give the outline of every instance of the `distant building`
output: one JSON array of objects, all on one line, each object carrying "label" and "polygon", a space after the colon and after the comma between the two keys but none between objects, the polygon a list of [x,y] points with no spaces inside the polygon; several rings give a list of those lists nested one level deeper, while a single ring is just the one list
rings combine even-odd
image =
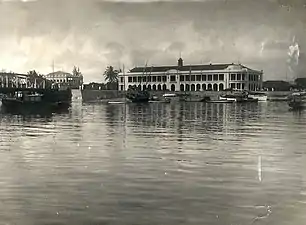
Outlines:
[{"label": "distant building", "polygon": [[177,65],[171,66],[143,67],[136,67],[125,73],[119,73],[119,90],[126,90],[132,86],[138,86],[141,90],[145,89],[161,91],[163,90],[178,91],[207,91],[205,90],[220,91],[227,89],[248,90],[253,91],[262,89],[263,75],[263,71],[254,70],[240,64],[219,64],[197,65],[183,65],[183,59],[180,58]]},{"label": "distant building", "polygon": [[264,82],[263,83],[263,88],[268,91],[290,91],[293,86],[293,85],[288,82],[281,80],[269,80]]},{"label": "distant building", "polygon": [[76,89],[80,87],[83,83],[83,76],[78,76],[65,72],[61,71],[57,71],[57,72],[50,73],[44,76],[47,79],[53,82],[61,85],[70,87],[74,89]]},{"label": "distant building", "polygon": [[0,72],[0,87],[19,87],[26,86],[27,82],[28,76],[27,74],[21,74],[10,72],[9,73],[5,72]]}]

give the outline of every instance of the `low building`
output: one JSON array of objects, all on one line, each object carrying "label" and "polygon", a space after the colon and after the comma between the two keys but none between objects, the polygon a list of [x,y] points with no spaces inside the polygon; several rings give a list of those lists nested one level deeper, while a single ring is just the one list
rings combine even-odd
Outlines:
[{"label": "low building", "polygon": [[160,91],[164,90],[175,91],[205,91],[209,90],[214,91],[221,91],[227,89],[247,90],[254,91],[262,89],[263,75],[263,71],[254,70],[240,64],[219,64],[197,65],[183,65],[183,59],[180,58],[177,65],[170,66],[144,67],[136,67],[125,73],[119,73],[119,85],[118,87],[120,91],[126,90],[130,87],[135,86],[139,87],[141,90],[146,89]]},{"label": "low building", "polygon": [[26,86],[27,82],[28,76],[27,74],[21,74],[10,72],[8,73],[4,72],[0,72],[0,87],[4,88],[5,87],[21,87]]},{"label": "low building", "polygon": [[81,76],[74,75],[66,72],[61,71],[57,71],[57,72],[50,73],[44,76],[47,79],[53,82],[54,83],[59,84],[65,86],[71,87],[73,89],[78,89],[83,83],[83,78],[82,74]]}]

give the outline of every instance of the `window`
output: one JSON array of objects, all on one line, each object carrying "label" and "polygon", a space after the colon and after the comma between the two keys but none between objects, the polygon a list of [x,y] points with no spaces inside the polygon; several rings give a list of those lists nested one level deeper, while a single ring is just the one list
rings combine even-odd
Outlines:
[{"label": "window", "polygon": [[206,89],[206,84],[202,84],[202,90],[205,91]]},{"label": "window", "polygon": [[211,91],[212,89],[212,84],[208,84],[207,86],[207,90]]},{"label": "window", "polygon": [[143,77],[143,82],[146,82],[146,77]]},{"label": "window", "polygon": [[159,83],[160,82],[161,82],[162,79],[161,76],[158,76],[157,78]]},{"label": "window", "polygon": [[200,83],[199,85],[198,83],[196,86],[196,91],[200,91],[201,87]]},{"label": "window", "polygon": [[184,75],[180,75],[180,81],[184,81]]},{"label": "window", "polygon": [[195,91],[195,84],[192,84],[191,87],[191,91]]},{"label": "window", "polygon": [[175,85],[173,83],[171,86],[171,91],[175,91]]},{"label": "window", "polygon": [[237,83],[237,89],[241,89],[241,83]]},{"label": "window", "polygon": [[123,85],[120,85],[120,90],[123,91]]},{"label": "window", "polygon": [[196,81],[201,81],[201,75],[196,75]]},{"label": "window", "polygon": [[230,80],[236,80],[236,74],[231,74],[230,78],[232,79]]},{"label": "window", "polygon": [[208,81],[212,81],[212,75],[208,75]]},{"label": "window", "polygon": [[176,76],[175,75],[171,75],[170,77],[170,81],[173,82],[177,81],[176,80]]},{"label": "window", "polygon": [[242,76],[242,80],[245,80],[246,74],[243,73]]},{"label": "window", "polygon": [[124,81],[123,77],[120,77],[120,82],[123,83]]},{"label": "window", "polygon": [[185,79],[186,78],[185,80],[187,81],[190,81],[190,75],[186,75]]},{"label": "window", "polygon": [[180,87],[180,91],[184,91],[184,84],[181,84]]},{"label": "window", "polygon": [[222,81],[224,80],[224,74],[219,74],[219,80]]},{"label": "window", "polygon": [[218,74],[214,74],[213,76],[213,80],[216,81],[218,81]]},{"label": "window", "polygon": [[142,81],[142,77],[138,76],[138,82],[141,82]]},{"label": "window", "polygon": [[219,91],[223,91],[224,90],[224,86],[223,83],[220,83],[219,86]]},{"label": "window", "polygon": [[167,76],[163,76],[162,79],[163,82],[166,82],[167,80]]},{"label": "window", "polygon": [[195,75],[191,75],[191,81],[195,81]]},{"label": "window", "polygon": [[137,82],[137,77],[133,77],[133,82]]},{"label": "window", "polygon": [[155,76],[154,75],[152,79],[154,83],[155,81],[156,83],[157,78],[156,80],[157,77]]},{"label": "window", "polygon": [[202,81],[206,81],[206,75],[202,75]]},{"label": "window", "polygon": [[188,91],[190,91],[190,85],[188,84],[186,84],[185,90]]},{"label": "window", "polygon": [[214,84],[213,87],[213,91],[218,91],[218,84]]},{"label": "window", "polygon": [[232,89],[235,89],[236,87],[235,83],[231,83],[230,86]]},{"label": "window", "polygon": [[237,80],[241,80],[241,74],[237,74]]}]

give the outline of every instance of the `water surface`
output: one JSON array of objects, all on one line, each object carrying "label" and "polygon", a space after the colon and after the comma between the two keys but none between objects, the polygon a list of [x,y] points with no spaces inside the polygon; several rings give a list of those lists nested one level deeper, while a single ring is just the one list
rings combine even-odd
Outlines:
[{"label": "water surface", "polygon": [[24,225],[47,224],[190,224],[234,225],[253,224],[301,225],[306,223],[306,204],[305,191],[306,161],[305,157],[306,145],[306,112],[291,112],[285,103],[219,104],[192,103],[176,104],[130,104],[126,105],[90,104],[82,104],[81,100],[75,100],[69,112],[60,114],[23,116],[4,114],[0,115],[0,224],[20,224]]}]

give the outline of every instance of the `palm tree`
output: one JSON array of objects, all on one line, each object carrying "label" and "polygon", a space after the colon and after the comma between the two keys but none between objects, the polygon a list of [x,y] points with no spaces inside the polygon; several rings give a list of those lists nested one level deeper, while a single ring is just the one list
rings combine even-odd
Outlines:
[{"label": "palm tree", "polygon": [[118,75],[120,71],[114,69],[113,66],[108,66],[105,71],[104,74],[105,79],[107,82],[107,89],[112,90],[117,90],[118,88]]},{"label": "palm tree", "polygon": [[108,83],[117,83],[118,81],[118,76],[119,72],[118,70],[114,70],[113,66],[108,66],[105,71],[104,74],[105,79],[107,82]]}]

